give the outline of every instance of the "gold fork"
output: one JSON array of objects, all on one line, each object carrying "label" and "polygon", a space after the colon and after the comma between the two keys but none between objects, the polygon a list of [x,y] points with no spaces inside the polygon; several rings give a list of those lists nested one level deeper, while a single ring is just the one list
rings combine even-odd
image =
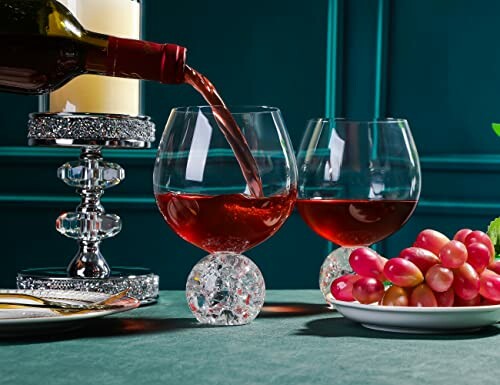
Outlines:
[{"label": "gold fork", "polygon": [[[18,309],[41,308],[45,308],[61,314],[72,314],[80,312],[86,312],[92,310],[100,310],[117,308],[122,306],[117,305],[113,305],[114,302],[124,297],[128,294],[129,289],[126,289],[109,297],[103,301],[87,304],[71,304],[62,302],[55,300],[51,300],[28,294],[22,293],[0,293],[0,309]],[[28,299],[37,303],[28,304],[7,302],[1,302],[1,297],[7,298]]]}]

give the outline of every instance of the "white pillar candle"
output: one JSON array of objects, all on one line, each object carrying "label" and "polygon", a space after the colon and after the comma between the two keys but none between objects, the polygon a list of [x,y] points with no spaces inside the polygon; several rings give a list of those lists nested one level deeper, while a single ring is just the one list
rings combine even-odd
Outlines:
[{"label": "white pillar candle", "polygon": [[[138,80],[115,78],[93,75],[80,75],[61,88],[50,94],[49,108],[51,112],[79,112],[112,113],[134,115],[139,115],[140,95],[140,86]],[[140,39],[140,3],[136,0],[57,0],[67,7],[87,30],[120,37]]]}]

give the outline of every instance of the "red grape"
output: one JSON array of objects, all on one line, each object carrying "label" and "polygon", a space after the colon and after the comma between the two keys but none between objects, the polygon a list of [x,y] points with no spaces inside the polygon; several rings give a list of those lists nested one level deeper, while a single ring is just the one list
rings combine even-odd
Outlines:
[{"label": "red grape", "polygon": [[415,242],[412,246],[423,248],[430,251],[436,255],[439,255],[440,250],[445,244],[449,242],[449,239],[443,234],[437,231],[430,229],[425,229],[419,233]]},{"label": "red grape", "polygon": [[490,262],[491,263],[493,262],[495,255],[495,250],[493,244],[491,240],[487,234],[481,231],[477,230],[474,230],[476,231],[472,231],[466,238],[465,241],[465,245],[469,246],[467,245],[477,242],[482,243],[486,246],[487,246],[490,252],[491,257]]},{"label": "red grape", "polygon": [[417,285],[423,282],[424,278],[422,273],[414,263],[408,260],[401,258],[393,258],[386,263],[384,269],[384,273],[388,280],[392,282],[395,285],[403,287],[412,287]]},{"label": "red grape", "polygon": [[454,278],[453,287],[456,295],[461,298],[465,300],[469,300],[477,296],[479,292],[480,284],[479,277],[477,273],[471,265],[465,262],[463,265],[453,271],[454,273]]},{"label": "red grape", "polygon": [[352,251],[349,258],[349,262],[353,270],[358,274],[363,277],[370,277],[375,278],[383,282],[385,279],[383,272],[384,266],[387,260],[379,255],[373,250],[369,248],[365,247],[361,247],[356,249]]},{"label": "red grape", "polygon": [[436,298],[432,290],[424,283],[415,287],[412,292],[410,298],[410,306],[425,307],[436,307],[438,306]]},{"label": "red grape", "polygon": [[482,297],[481,304],[483,306],[488,306],[499,305],[500,303],[500,301],[493,301],[488,299],[481,296]]},{"label": "red grape", "polygon": [[461,242],[465,244],[465,240],[468,235],[472,232],[472,230],[467,228],[465,228],[460,230],[454,235],[453,240],[456,240]]},{"label": "red grape", "polygon": [[450,289],[444,292],[436,292],[434,293],[438,306],[443,307],[452,307],[454,304],[455,298],[455,294],[453,288],[450,288]]},{"label": "red grape", "polygon": [[488,269],[492,271],[498,273],[496,274],[500,274],[500,258],[499,260],[495,260],[491,263],[488,265]]},{"label": "red grape", "polygon": [[433,291],[438,292],[444,292],[450,289],[453,283],[454,276],[451,270],[439,264],[436,264],[430,268],[427,272],[425,276],[425,280],[427,284]]},{"label": "red grape", "polygon": [[380,301],[384,294],[384,285],[378,280],[372,277],[362,277],[355,282],[353,286],[352,293],[354,298],[358,301],[363,304],[368,304]]},{"label": "red grape", "polygon": [[357,280],[361,278],[360,276],[352,274],[348,274],[343,276],[339,277],[332,282],[331,287],[331,293],[335,299],[346,301],[350,302],[355,300],[352,294],[353,285]]},{"label": "red grape", "polygon": [[384,306],[408,306],[409,302],[409,297],[407,292],[404,288],[397,286],[390,286],[386,291],[380,303]]},{"label": "red grape", "polygon": [[467,245],[467,254],[468,252],[467,262],[474,267],[474,268],[479,274],[483,272],[489,264],[491,259],[490,251],[487,246],[482,243],[475,242]]},{"label": "red grape", "polygon": [[485,298],[492,301],[500,301],[500,276],[494,272],[489,270],[485,270],[480,276],[480,288],[479,293]]},{"label": "red grape", "polygon": [[423,248],[415,247],[404,248],[400,253],[399,258],[406,259],[414,263],[420,270],[424,275],[430,267],[441,262],[435,254],[428,250]]},{"label": "red grape", "polygon": [[439,257],[443,266],[449,268],[457,268],[464,264],[467,259],[467,251],[466,246],[462,243],[458,241],[452,240],[445,244],[440,250]]},{"label": "red grape", "polygon": [[468,300],[465,300],[458,296],[456,296],[454,306],[479,306],[481,303],[481,297],[478,293],[478,295]]}]

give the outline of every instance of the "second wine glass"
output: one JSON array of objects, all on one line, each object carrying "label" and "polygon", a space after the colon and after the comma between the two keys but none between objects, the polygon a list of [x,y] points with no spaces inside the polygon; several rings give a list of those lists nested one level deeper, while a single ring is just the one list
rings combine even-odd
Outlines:
[{"label": "second wine glass", "polygon": [[339,276],[351,271],[349,264],[349,255],[354,247],[369,246],[384,239],[398,230],[409,218],[415,209],[420,193],[421,176],[418,154],[407,121],[402,119],[391,119],[368,121],[351,121],[340,119],[314,119],[309,121],[303,137],[297,159],[299,174],[299,193],[297,205],[300,214],[309,227],[321,236],[342,247],[330,253],[321,267],[319,280],[320,288],[327,302],[331,299],[330,288],[332,281]]},{"label": "second wine glass", "polygon": [[186,286],[186,295],[190,309],[200,322],[221,325],[238,325],[248,323],[258,315],[263,304],[265,292],[264,280],[257,266],[248,258],[241,254],[272,236],[282,225],[293,209],[297,191],[297,172],[294,154],[279,110],[271,107],[235,107],[230,110],[246,142],[232,141],[233,145],[247,146],[252,155],[247,160],[255,161],[261,185],[252,192],[243,175],[242,168],[248,172],[251,168],[245,168],[245,161],[236,157],[235,152],[219,128],[219,122],[226,109],[212,106],[179,108],[172,110],[160,143],[154,171],[154,189],[158,206],[166,221],[179,236],[210,254],[197,263],[189,275]]}]

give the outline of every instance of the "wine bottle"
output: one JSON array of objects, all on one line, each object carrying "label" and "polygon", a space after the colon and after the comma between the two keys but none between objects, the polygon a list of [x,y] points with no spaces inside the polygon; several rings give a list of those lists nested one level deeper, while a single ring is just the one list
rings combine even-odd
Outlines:
[{"label": "wine bottle", "polygon": [[[135,116],[140,114],[140,95],[141,91],[140,80],[85,74],[73,79],[62,87],[50,93],[50,97],[43,99],[44,105],[42,109],[56,113],[60,112],[125,114]],[[141,0],[56,0],[66,7],[86,29],[97,32],[124,38],[135,39],[141,39]]]},{"label": "wine bottle", "polygon": [[67,8],[55,0],[0,0],[0,91],[31,94],[40,94],[50,92],[60,87],[76,76],[83,74],[92,74],[157,81],[169,84],[184,83],[184,73],[186,48],[173,44],[160,44],[144,41],[114,37],[85,30]]}]

